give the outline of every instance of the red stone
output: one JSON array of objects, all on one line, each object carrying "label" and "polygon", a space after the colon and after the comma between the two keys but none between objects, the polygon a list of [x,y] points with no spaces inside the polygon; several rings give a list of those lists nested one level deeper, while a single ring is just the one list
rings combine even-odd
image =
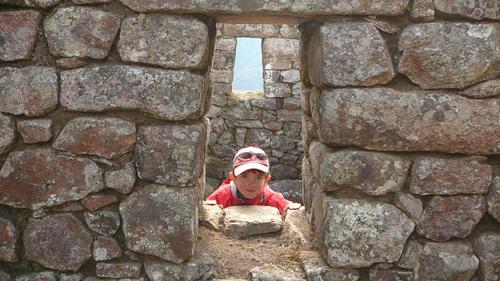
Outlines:
[{"label": "red stone", "polygon": [[17,231],[14,225],[9,221],[0,217],[0,262],[17,262],[18,258],[16,252]]},{"label": "red stone", "polygon": [[41,14],[38,12],[30,10],[24,11],[8,11],[0,12],[0,61],[11,61],[27,59],[29,58],[35,45],[37,34],[38,25],[41,19]]},{"label": "red stone", "polygon": [[94,211],[99,209],[103,207],[114,203],[118,201],[119,200],[115,197],[117,196],[109,195],[90,195],[92,196],[88,196],[82,200],[83,205],[88,209],[92,211]]}]

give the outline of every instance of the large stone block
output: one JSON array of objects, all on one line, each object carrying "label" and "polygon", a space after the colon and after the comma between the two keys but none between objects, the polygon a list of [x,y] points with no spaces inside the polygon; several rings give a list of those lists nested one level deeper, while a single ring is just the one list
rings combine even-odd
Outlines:
[{"label": "large stone block", "polygon": [[146,260],[144,264],[145,270],[147,275],[151,281],[162,281],[167,280],[172,281],[195,280],[209,280],[213,273],[214,262],[210,256],[206,253],[201,253],[194,256],[189,262],[179,265],[157,260]]},{"label": "large stone block", "polygon": [[0,68],[0,112],[3,112],[18,115],[22,114],[30,117],[43,115],[51,111],[56,108],[58,101],[58,77],[55,68],[45,67],[38,67],[27,67],[19,69],[10,67]]},{"label": "large stone block", "polygon": [[85,58],[102,59],[107,56],[119,28],[121,19],[117,15],[93,8],[85,7],[67,7],[59,9],[52,15],[45,20],[44,25],[45,34],[47,39],[49,50],[54,56],[65,57],[78,57]]},{"label": "large stone block", "polygon": [[478,20],[486,19],[499,20],[500,18],[500,2],[497,0],[478,0],[474,1],[452,0],[434,0],[435,9],[441,12],[453,15],[457,15]]},{"label": "large stone block", "polygon": [[492,24],[446,23],[432,23],[412,25],[403,30],[399,43],[399,48],[403,53],[399,61],[398,71],[404,74],[421,87],[425,89],[452,88],[462,88],[499,75],[500,71],[500,58],[497,52],[499,45],[497,38],[500,31],[498,27]]},{"label": "large stone block", "polygon": [[484,281],[496,281],[500,280],[500,234],[492,232],[484,232],[477,237],[474,242],[474,252],[478,257],[480,262],[479,267],[479,272],[484,279]]},{"label": "large stone block", "polygon": [[18,260],[16,249],[16,245],[18,236],[18,232],[14,224],[10,221],[1,217],[0,218],[0,262],[17,262]]},{"label": "large stone block", "polygon": [[400,190],[406,180],[411,162],[400,157],[388,154],[375,152],[351,150],[343,150],[335,152],[326,146],[318,142],[313,142],[309,148],[309,154],[311,158],[312,169],[316,178],[325,191],[332,191],[344,188],[354,188],[371,195],[381,195]]},{"label": "large stone block", "polygon": [[227,1],[209,1],[157,0],[121,0],[119,1],[135,11],[145,12],[152,11],[163,11],[187,13],[218,13],[238,15],[245,14],[255,17],[256,13],[263,15],[290,15],[295,16],[339,14],[346,15],[370,14],[391,15],[396,15],[403,14],[405,9],[408,4],[407,0],[369,0],[357,1],[343,0],[337,1],[325,0],[311,1],[307,0],[285,1],[272,1],[268,0],[262,1],[237,0]]},{"label": "large stone block", "polygon": [[283,222],[278,209],[270,206],[232,206],[224,209],[225,214],[223,223],[224,225],[223,232],[227,235],[235,237],[244,237],[258,234],[262,234],[276,232],[281,230],[283,226]]},{"label": "large stone block", "polygon": [[168,188],[160,185],[149,185],[141,190],[131,194],[128,199],[120,204],[120,213],[123,219],[123,230],[125,237],[127,248],[140,253],[156,256],[161,258],[178,264],[190,259],[194,253],[194,244],[196,240],[197,215],[197,200],[193,189]]},{"label": "large stone block", "polygon": [[91,258],[91,251],[93,240],[91,235],[76,217],[71,214],[57,214],[38,219],[30,219],[25,229],[23,238],[26,258],[31,261],[35,261],[46,267],[62,271],[70,270],[76,272]]},{"label": "large stone block", "polygon": [[15,138],[15,133],[14,124],[12,120],[9,116],[2,114],[0,114],[0,154],[6,153],[13,146]]},{"label": "large stone block", "polygon": [[135,143],[136,139],[136,132],[135,123],[117,118],[106,118],[80,117],[72,120],[67,123],[52,146],[53,148],[68,151],[77,154],[83,154],[94,155],[109,159],[115,158],[130,151]]},{"label": "large stone block", "polygon": [[436,241],[446,241],[452,238],[464,238],[468,236],[476,225],[480,220],[486,211],[486,201],[485,197],[479,195],[461,196],[450,196],[446,197],[436,196],[429,201],[424,210],[421,218],[417,225],[417,232],[423,236]]},{"label": "large stone block", "polygon": [[136,164],[139,177],[159,183],[168,185],[189,187],[195,185],[196,181],[201,175],[202,167],[204,164],[206,129],[203,124],[196,124],[194,125],[176,125],[150,126],[140,127],[138,131],[138,140],[136,146]]},{"label": "large stone block", "polygon": [[62,0],[0,0],[0,4],[14,5],[15,6],[27,7],[48,8],[57,5]]},{"label": "large stone block", "polygon": [[332,23],[326,24],[318,28],[313,32],[309,46],[309,73],[311,81],[315,86],[370,86],[380,84],[385,84],[393,78],[395,73],[391,58],[384,40],[375,27],[368,23],[358,22],[348,22],[346,23]]},{"label": "large stone block", "polygon": [[348,267],[353,268],[368,267],[375,263],[392,262],[398,261],[403,251],[405,242],[413,231],[415,225],[406,215],[390,204],[352,199],[334,199],[327,196],[324,202],[324,214],[315,214],[316,220],[323,220],[320,225],[317,225],[320,236],[321,251],[328,264],[333,267]]},{"label": "large stone block", "polygon": [[0,40],[0,61],[11,61],[27,59],[29,58],[35,45],[37,35],[38,25],[41,19],[41,14],[35,11],[28,10],[24,11],[6,11],[0,13],[0,32],[2,40]]},{"label": "large stone block", "polygon": [[493,79],[495,80],[490,80],[485,82],[479,83],[460,91],[459,94],[470,98],[487,98],[500,95],[500,79]]},{"label": "large stone block", "polygon": [[494,99],[486,100],[472,100],[461,97],[434,93],[400,92],[387,88],[359,89],[348,88],[344,89],[325,90],[312,98],[313,119],[317,125],[319,138],[322,143],[334,146],[356,146],[375,150],[398,151],[438,151],[454,153],[475,154],[498,154],[500,150],[500,130],[498,124],[500,116],[500,102]]},{"label": "large stone block", "polygon": [[495,176],[493,180],[493,182],[489,192],[487,196],[488,212],[491,216],[495,218],[499,223],[500,221],[500,176]]},{"label": "large stone block", "polygon": [[356,281],[360,280],[360,275],[359,270],[355,269],[346,268],[346,269],[337,268],[333,268],[327,265],[319,253],[310,251],[301,251],[299,258],[303,268],[308,280],[315,281]]},{"label": "large stone block", "polygon": [[173,120],[181,120],[199,117],[205,93],[205,82],[203,76],[185,71],[176,71],[117,65],[119,66],[102,66],[65,71],[61,72],[61,103],[64,108],[75,111],[98,112],[113,110],[139,110],[160,119]]},{"label": "large stone block", "polygon": [[80,200],[90,193],[99,191],[104,187],[102,171],[93,161],[83,158],[61,155],[57,155],[54,150],[46,149],[38,149],[36,150],[16,151],[9,154],[5,163],[0,171],[0,203],[15,207],[35,209],[57,205],[70,201]]},{"label": "large stone block", "polygon": [[208,47],[208,28],[203,22],[191,17],[155,14],[157,15],[143,15],[126,18],[121,25],[120,38],[118,45],[118,50],[123,61],[145,63],[157,65],[168,68],[199,68],[203,67],[206,60],[206,55]]},{"label": "large stone block", "polygon": [[21,275],[16,276],[15,281],[57,281],[58,279],[55,272],[49,271],[41,271],[43,272],[38,272],[19,274]]}]

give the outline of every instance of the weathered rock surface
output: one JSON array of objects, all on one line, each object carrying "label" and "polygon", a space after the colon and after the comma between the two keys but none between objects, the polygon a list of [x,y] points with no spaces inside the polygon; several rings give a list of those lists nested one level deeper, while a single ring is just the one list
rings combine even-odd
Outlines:
[{"label": "weathered rock surface", "polygon": [[411,18],[415,19],[419,21],[425,21],[425,22],[434,20],[435,13],[435,9],[434,5],[433,0],[414,0],[412,4],[411,11],[411,15],[410,13]]},{"label": "weathered rock surface", "polygon": [[16,246],[18,235],[16,228],[12,222],[6,219],[0,217],[0,262],[17,262],[18,258],[16,252]]},{"label": "weathered rock surface", "polygon": [[400,59],[398,71],[406,75],[415,83],[424,89],[455,88],[459,89],[496,76],[500,73],[499,59],[495,49],[498,31],[494,24],[445,23],[437,23],[432,23],[412,25],[403,30],[398,47],[403,53]]},{"label": "weathered rock surface", "polygon": [[146,63],[157,65],[168,68],[202,68],[205,62],[208,45],[208,28],[204,23],[192,17],[154,14],[152,15],[145,15],[126,18],[122,23],[118,45],[118,50],[123,61]]},{"label": "weathered rock surface", "polygon": [[413,281],[414,279],[413,273],[411,271],[397,270],[392,270],[372,269],[374,270],[370,270],[369,275],[370,281],[389,281],[393,280],[402,281]]},{"label": "weathered rock surface", "polygon": [[52,150],[48,149],[18,151],[10,153],[4,165],[0,171],[0,203],[16,207],[35,209],[57,205],[70,201],[78,200],[84,198],[87,194],[101,190],[104,186],[103,185],[102,171],[94,162],[88,159],[68,156],[58,155]]},{"label": "weathered rock surface", "polygon": [[204,203],[201,207],[199,214],[199,221],[200,225],[203,225],[211,228],[217,230],[222,230],[223,226],[224,211],[222,210],[220,206],[215,204],[213,205],[207,204],[209,203]]},{"label": "weathered rock surface", "polygon": [[399,192],[398,191],[395,195],[395,200],[394,205],[404,212],[406,215],[415,221],[419,220],[422,214],[423,210],[423,205],[421,200],[415,197],[410,194]]},{"label": "weathered rock surface", "polygon": [[186,71],[174,71],[140,67],[124,66],[103,66],[79,69],[61,72],[61,103],[64,108],[75,111],[94,112],[113,110],[139,110],[160,119],[179,120],[196,117],[199,113],[205,91],[204,78],[200,75],[190,73]]},{"label": "weathered rock surface", "polygon": [[417,225],[417,232],[421,235],[435,241],[446,241],[452,238],[464,238],[470,234],[475,226],[480,220],[486,211],[486,202],[485,197],[477,195],[465,196],[458,195],[446,197],[436,196],[431,199],[426,206],[422,215],[421,219]]},{"label": "weathered rock surface", "polygon": [[413,231],[415,225],[406,215],[390,204],[352,199],[334,199],[327,196],[323,203],[319,204],[317,208],[323,207],[324,214],[315,213],[316,220],[323,220],[317,227],[320,236],[321,251],[328,264],[333,267],[349,267],[354,268],[367,267],[375,263],[392,262],[399,260],[406,241]]},{"label": "weathered rock surface", "polygon": [[110,0],[71,0],[72,2],[72,3],[80,5],[92,4],[96,4],[109,3],[112,1]]},{"label": "weathered rock surface", "polygon": [[223,221],[224,225],[223,232],[227,235],[237,237],[244,237],[258,234],[262,234],[276,232],[281,230],[283,226],[283,222],[278,209],[270,206],[232,206],[224,209],[225,216]]},{"label": "weathered rock surface", "polygon": [[263,40],[262,46],[263,62],[265,70],[286,70],[292,68],[294,62],[299,60],[299,50],[300,42],[298,39],[276,38],[267,38]]},{"label": "weathered rock surface", "polygon": [[100,236],[94,241],[93,248],[93,259],[96,261],[104,261],[108,260],[122,256],[122,251],[118,243],[114,238],[109,238],[104,236]]},{"label": "weathered rock surface", "polygon": [[288,200],[299,203],[302,203],[302,181],[300,180],[281,180],[277,181],[272,181],[269,183],[272,190],[279,192]]},{"label": "weathered rock surface", "polygon": [[464,17],[471,18],[477,20],[487,19],[500,20],[500,3],[496,0],[463,1],[457,0],[434,0],[435,7],[438,11],[449,14],[455,15],[459,15]]},{"label": "weathered rock surface", "polygon": [[81,67],[86,65],[89,63],[85,60],[77,57],[73,57],[71,58],[61,58],[56,60],[56,65],[63,69],[72,69]]},{"label": "weathered rock surface", "polygon": [[46,8],[51,7],[58,4],[61,0],[0,0],[0,4],[4,4],[17,6],[26,7],[31,7]]},{"label": "weathered rock surface", "polygon": [[57,281],[58,279],[55,272],[49,271],[44,271],[42,272],[27,273],[19,275],[15,279],[15,281]]},{"label": "weathered rock surface", "polygon": [[332,23],[326,24],[314,31],[309,46],[309,73],[311,81],[315,86],[371,86],[379,84],[385,84],[391,80],[394,76],[395,72],[385,41],[375,27],[368,23],[358,22],[350,22],[346,23]]},{"label": "weathered rock surface", "polygon": [[[269,24],[255,24],[224,24],[222,31],[222,36],[239,37],[250,37],[273,38],[286,38],[299,39],[300,33],[297,26],[293,25]],[[226,42],[230,41],[234,38],[228,39],[223,37]],[[217,28],[219,28],[219,24],[217,24]],[[231,50],[232,49],[226,48],[227,49]]]},{"label": "weathered rock surface", "polygon": [[196,255],[189,261],[183,264],[174,264],[163,261],[153,260],[147,260],[144,264],[145,270],[147,275],[151,281],[157,281],[170,280],[174,281],[193,280],[207,280],[212,276],[213,272],[214,262],[208,254],[204,253],[201,253]]},{"label": "weathered rock surface", "polygon": [[142,264],[140,263],[101,263],[96,263],[96,274],[98,277],[115,278],[136,278],[140,277],[141,270]]},{"label": "weathered rock surface", "polygon": [[303,281],[304,279],[298,273],[282,269],[272,264],[266,264],[266,265],[255,267],[250,270],[251,278],[252,281],[267,281],[271,280],[278,281]]},{"label": "weathered rock surface", "polygon": [[76,272],[91,258],[91,251],[93,239],[91,235],[85,228],[78,219],[71,214],[57,214],[50,215],[40,219],[30,219],[25,229],[23,238],[26,258],[29,260],[34,261],[46,267],[58,270],[65,271],[70,270]]},{"label": "weathered rock surface", "polygon": [[492,232],[481,233],[474,241],[474,252],[478,257],[480,262],[479,267],[479,272],[485,281],[496,281],[500,280],[500,234]]},{"label": "weathered rock surface", "polygon": [[11,61],[27,59],[30,57],[36,41],[38,25],[41,19],[41,14],[35,11],[27,10],[25,11],[5,11],[0,13],[0,32],[2,39],[0,42],[0,61]]},{"label": "weathered rock surface", "polygon": [[360,280],[360,272],[356,269],[347,269],[333,268],[327,265],[319,253],[311,251],[301,251],[299,257],[303,269],[307,277],[307,280],[322,281],[356,281]]},{"label": "weathered rock surface", "polygon": [[487,193],[492,179],[492,168],[490,165],[465,158],[448,159],[432,157],[418,157],[415,161],[412,168],[410,190],[413,194],[426,195],[432,194],[445,195],[468,194],[483,194]]},{"label": "weathered rock surface", "polygon": [[414,271],[414,281],[421,281],[434,280],[445,281],[469,281],[478,267],[479,261],[472,251],[472,247],[464,244],[446,243],[439,243],[427,242],[424,247],[417,266]]},{"label": "weathered rock surface", "polygon": [[85,212],[84,215],[85,220],[89,228],[95,232],[107,236],[111,236],[116,233],[120,226],[120,216],[118,212],[108,211],[96,211],[94,212]]},{"label": "weathered rock surface", "polygon": [[0,112],[3,112],[18,115],[22,114],[30,117],[43,115],[51,111],[56,108],[58,101],[58,77],[54,68],[33,66],[18,69],[9,67],[0,68]]},{"label": "weathered rock surface", "polygon": [[113,195],[91,195],[86,197],[81,201],[86,208],[92,211],[98,210],[99,209],[103,207],[114,203],[118,201],[117,197]]},{"label": "weathered rock surface", "polygon": [[138,130],[138,138],[135,150],[136,152],[136,163],[138,175],[141,178],[168,185],[188,187],[193,186],[200,175],[204,161],[204,152],[206,129],[203,124],[196,124],[194,125],[176,125],[150,126],[140,127]]},{"label": "weathered rock surface", "polygon": [[[397,151],[438,151],[454,153],[458,152],[468,154],[495,154],[500,152],[500,131],[497,126],[500,115],[500,106],[497,100],[472,100],[457,96],[428,93],[399,92],[388,88],[373,88],[371,89],[345,89],[325,90],[320,94],[313,97],[313,118],[318,128],[318,134],[321,142],[328,145],[354,145],[369,149]],[[390,107],[392,110],[382,110]]]},{"label": "weathered rock surface", "polygon": [[478,84],[465,89],[459,92],[460,95],[465,96],[471,98],[488,98],[494,96],[500,95],[500,79],[494,79],[496,80],[491,80],[484,82]]},{"label": "weathered rock surface", "polygon": [[489,214],[499,222],[500,222],[500,176],[495,176],[493,180],[493,182],[489,192],[487,196],[488,212]]},{"label": "weathered rock surface", "polygon": [[[131,194],[128,199],[120,204],[120,211],[123,221],[123,230],[125,237],[127,248],[140,253],[156,256],[168,261],[179,264],[191,258],[194,253],[194,244],[196,240],[195,226],[196,227],[197,200],[193,189],[168,188],[160,185],[149,185],[144,188]],[[165,214],[158,217],[158,213]]]},{"label": "weathered rock surface", "polygon": [[117,15],[93,8],[85,7],[67,7],[60,8],[52,15],[45,20],[44,25],[45,35],[47,39],[49,50],[52,55],[62,57],[75,57],[101,59],[107,56],[119,28],[121,19]]},{"label": "weathered rock surface", "polygon": [[129,162],[125,164],[123,168],[118,170],[110,171],[105,172],[105,182],[107,187],[115,190],[123,194],[127,194],[131,192],[135,184],[136,180],[136,172],[133,164]]},{"label": "weathered rock surface", "polygon": [[15,138],[15,133],[14,124],[12,120],[9,116],[2,114],[0,114],[0,154],[2,154],[9,151],[12,146],[13,146]]},{"label": "weathered rock surface", "polygon": [[399,267],[407,269],[414,269],[418,263],[421,254],[424,246],[417,241],[415,240],[411,240],[407,242],[407,243],[402,255],[397,264]]},{"label": "weathered rock surface", "polygon": [[403,185],[406,179],[410,165],[410,161],[391,155],[382,153],[374,152],[350,150],[344,150],[335,152],[326,146],[318,142],[313,142],[308,149],[312,159],[316,159],[312,163],[312,167],[314,174],[325,191],[332,191],[344,188],[355,188],[364,192],[370,195],[383,195],[389,192],[398,191]]},{"label": "weathered rock surface", "polygon": [[85,276],[81,273],[71,274],[60,273],[59,276],[58,280],[61,281],[83,281],[84,277]]},{"label": "weathered rock surface", "polygon": [[0,281],[9,281],[11,280],[10,275],[9,273],[2,270],[0,270]]},{"label": "weathered rock surface", "polygon": [[119,1],[133,10],[142,12],[151,11],[166,11],[188,13],[203,11],[207,13],[239,14],[246,14],[255,15],[255,13],[270,15],[295,15],[342,14],[346,15],[355,14],[370,14],[393,15],[402,14],[409,1],[404,0],[390,1],[386,0],[380,1],[371,0],[359,2],[354,2],[346,0],[337,1],[333,3],[327,0],[323,0],[312,2],[306,0],[273,2],[266,1],[262,2],[249,2],[246,0],[238,0],[227,2],[186,1],[150,0],[121,0]]},{"label": "weathered rock surface", "polygon": [[48,142],[52,137],[52,119],[33,119],[31,120],[24,120],[17,122],[17,128],[23,139],[24,143],[30,144],[35,143]]},{"label": "weathered rock surface", "polygon": [[77,154],[83,154],[94,155],[109,159],[115,158],[132,150],[136,140],[136,132],[135,123],[117,118],[107,118],[79,117],[68,122],[54,143],[52,148],[64,150]]}]

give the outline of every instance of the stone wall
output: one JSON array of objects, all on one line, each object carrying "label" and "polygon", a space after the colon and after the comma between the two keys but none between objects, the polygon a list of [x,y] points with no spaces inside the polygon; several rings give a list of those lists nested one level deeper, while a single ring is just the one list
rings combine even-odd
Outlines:
[{"label": "stone wall", "polygon": [[[197,227],[197,206],[205,185],[205,157],[211,127],[205,118],[217,91],[208,78],[216,44],[216,22],[223,19],[258,22],[276,21],[301,21],[301,77],[306,86],[301,92],[303,144],[305,156],[302,165],[303,199],[313,221],[323,257],[330,266],[317,274],[324,280],[393,280],[499,280],[500,203],[499,8],[496,0],[473,1],[439,0],[288,1],[62,0],[0,0],[0,275],[0,280],[98,280],[102,278],[148,280],[180,280],[179,274],[189,280],[207,280],[211,262],[206,255],[194,255]],[[283,129],[284,136],[294,129]]]}]

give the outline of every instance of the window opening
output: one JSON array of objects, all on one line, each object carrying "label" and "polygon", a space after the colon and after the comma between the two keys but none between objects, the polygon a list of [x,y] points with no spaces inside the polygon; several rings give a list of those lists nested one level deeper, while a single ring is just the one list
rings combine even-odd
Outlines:
[{"label": "window opening", "polygon": [[237,40],[234,73],[234,78],[232,86],[235,93],[254,92],[263,92],[263,76],[262,53],[262,38],[256,38],[238,37]]}]

